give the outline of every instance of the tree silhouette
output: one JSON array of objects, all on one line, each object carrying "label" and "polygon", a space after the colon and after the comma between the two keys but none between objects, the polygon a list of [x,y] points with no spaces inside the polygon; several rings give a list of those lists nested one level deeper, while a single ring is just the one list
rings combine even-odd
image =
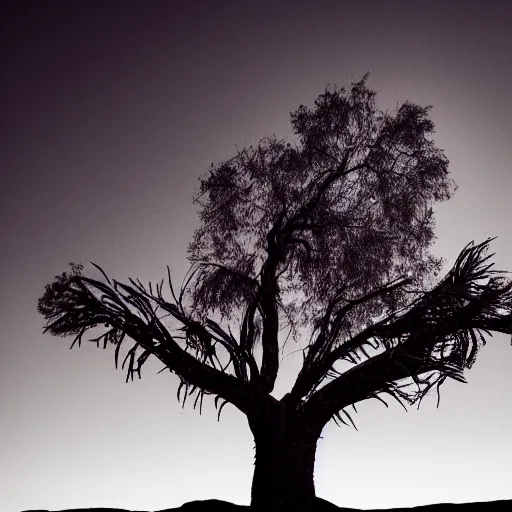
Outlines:
[{"label": "tree silhouette", "polygon": [[[349,88],[327,88],[309,109],[301,105],[290,117],[297,140],[293,143],[273,137],[237,152],[235,157],[211,168],[194,200],[200,205],[201,226],[195,233],[187,254],[192,265],[178,295],[166,269],[172,301],[163,297],[164,279],[154,288],[130,279],[131,286],[109,279],[100,267],[105,283],[83,276],[83,266],[71,264],[71,272],[56,277],[39,300],[38,311],[48,320],[44,330],[58,336],[74,335],[79,345],[86,330],[104,324],[106,332],[92,341],[114,344],[116,368],[122,342],[128,337],[134,342],[123,363],[129,380],[152,354],[180,379],[177,397],[180,402],[196,392],[194,407],[207,395],[214,395],[219,417],[223,406],[229,402],[246,415],[255,440],[256,457],[250,506],[271,511],[284,506],[303,511],[315,501],[313,474],[317,441],[327,421],[353,422],[347,408],[372,397],[382,401],[386,393],[403,403],[418,403],[433,386],[439,387],[448,377],[464,382],[463,371],[471,366],[490,331],[512,334],[512,282],[493,269],[486,252],[492,239],[466,246],[447,275],[435,282],[444,262],[427,252],[434,238],[433,202],[448,200],[456,187],[448,177],[448,160],[431,139],[435,128],[426,108],[407,102],[391,113],[376,110],[375,93],[367,88],[367,75]],[[280,365],[279,351],[289,338],[309,340],[303,351],[303,365],[290,392],[279,400],[271,396]],[[341,360],[353,365],[342,373],[334,367]],[[283,328],[289,331],[284,343],[279,335]],[[258,346],[261,350],[261,361],[255,356]],[[173,325],[163,325],[166,317]]]}]

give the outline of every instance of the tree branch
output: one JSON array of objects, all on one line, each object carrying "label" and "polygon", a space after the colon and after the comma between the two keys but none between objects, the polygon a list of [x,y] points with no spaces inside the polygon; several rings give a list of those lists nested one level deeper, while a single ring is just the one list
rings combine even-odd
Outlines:
[{"label": "tree branch", "polygon": [[393,291],[411,282],[411,279],[402,277],[391,281],[385,285],[357,299],[351,300],[333,316],[334,309],[342,298],[341,294],[345,288],[340,288],[327,307],[326,311],[320,322],[321,327],[317,338],[308,348],[308,353],[291,393],[295,399],[299,399],[311,392],[336,361],[342,358],[346,354],[363,345],[371,336],[376,326],[384,323],[389,317],[376,324],[331,352],[331,348],[338,338],[342,318],[355,307],[377,297]]},{"label": "tree branch", "polygon": [[261,381],[262,389],[268,393],[272,393],[279,368],[279,346],[278,342],[279,324],[277,301],[279,293],[276,274],[279,265],[283,259],[283,248],[280,242],[280,234],[286,213],[284,208],[267,235],[267,252],[268,256],[262,267],[261,274],[261,284],[259,296],[259,305],[262,316],[263,327],[262,332],[262,346],[263,350],[261,372]]},{"label": "tree branch", "polygon": [[406,367],[398,357],[390,352],[384,352],[347,371],[317,391],[304,405],[303,414],[311,419],[314,424],[324,425],[333,417],[346,407],[372,397],[378,393],[388,390],[389,384],[395,381],[409,377],[413,374],[420,374],[436,369],[434,363],[428,366],[422,361],[410,361]]},{"label": "tree branch", "polygon": [[253,350],[257,335],[257,333],[254,324],[254,317],[257,309],[258,301],[256,298],[247,307],[244,316],[240,333],[240,346],[242,357],[246,357],[250,370],[251,382],[255,382],[259,379],[260,375],[256,362],[253,355]]},{"label": "tree branch", "polygon": [[[199,388],[203,394],[214,394],[231,403],[244,413],[250,409],[254,386],[244,380],[240,368],[240,355],[236,349],[236,343],[214,322],[208,319],[207,324],[215,334],[210,333],[205,326],[187,316],[180,306],[166,302],[161,295],[161,287],[157,287],[158,297],[150,295],[139,282],[133,287],[116,282],[111,286],[83,276],[74,276],[68,281],[63,293],[57,296],[50,286],[39,302],[39,311],[53,321],[45,326],[44,332],[49,331],[56,335],[78,334],[73,343],[80,342],[86,330],[102,323],[113,328],[96,340],[99,346],[99,339],[104,338],[104,347],[110,342],[116,345],[115,357],[116,367],[121,343],[127,334],[136,344],[130,349],[123,365],[129,360],[128,377],[135,372],[140,375],[140,368],[150,354],[156,356],[172,373],[176,373],[186,387]],[[188,347],[196,348],[203,356],[202,362],[179,346],[176,340],[164,326],[151,305],[150,299],[184,325]],[[231,355],[237,376],[230,375],[206,364],[206,357],[212,358],[212,339],[222,344]],[[124,302],[131,304],[142,314],[144,320],[131,312]],[[144,353],[138,358],[139,366],[135,368],[135,350],[140,346]],[[88,287],[94,288],[102,293],[101,297],[96,297]],[[52,285],[62,287],[62,283],[57,282]]]},{"label": "tree branch", "polygon": [[[490,334],[491,330],[512,335],[512,282],[490,276],[502,272],[491,270],[492,264],[483,265],[491,256],[483,258],[482,253],[488,247],[489,240],[476,246],[469,244],[461,253],[449,274],[431,291],[418,298],[409,311],[399,318],[388,317],[367,329],[354,338],[349,345],[344,344],[329,354],[324,363],[332,364],[372,336],[387,348],[384,352],[370,358],[347,371],[314,393],[304,406],[312,421],[326,422],[346,406],[376,395],[381,392],[388,392],[395,396],[407,397],[396,388],[390,391],[394,381],[409,377],[418,383],[421,375],[431,371],[438,371],[441,379],[448,377],[465,382],[462,373],[465,368],[470,368],[480,347],[486,343],[480,331]],[[413,401],[425,395],[426,391],[415,394]],[[488,278],[489,282],[484,285],[478,282]],[[477,336],[481,343],[479,347]]]},{"label": "tree branch", "polygon": [[345,175],[349,156],[347,153],[338,167],[334,169],[330,169],[322,174],[326,176],[324,180],[320,183],[316,192],[297,212],[297,213],[288,219],[283,228],[283,234],[289,234],[293,233],[295,226],[298,222],[303,220],[306,221],[319,203],[325,193],[328,189],[336,180]]}]

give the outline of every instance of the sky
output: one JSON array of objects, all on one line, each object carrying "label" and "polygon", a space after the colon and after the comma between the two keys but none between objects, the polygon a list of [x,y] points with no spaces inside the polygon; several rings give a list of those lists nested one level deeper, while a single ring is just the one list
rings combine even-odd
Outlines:
[{"label": "sky", "polygon": [[[90,343],[69,350],[72,339],[42,334],[44,320],[35,309],[45,287],[72,262],[83,262],[87,276],[101,277],[89,262],[95,262],[117,280],[160,281],[169,265],[177,284],[187,271],[186,248],[199,221],[192,197],[211,162],[219,162],[266,136],[292,137],[289,114],[301,104],[311,105],[328,84],[348,85],[370,71],[369,86],[377,92],[377,107],[390,110],[407,100],[432,107],[436,144],[445,150],[458,189],[451,200],[437,205],[437,239],[432,251],[452,264],[466,243],[497,236],[491,247],[497,269],[512,270],[512,145],[512,104],[510,94],[512,59],[512,8],[507,2],[306,1],[80,2],[6,2],[2,8],[1,155],[0,340],[0,511],[102,507],[153,510],[175,507],[192,500],[216,498],[248,506],[254,461],[253,440],[245,417],[231,405],[224,408],[219,423],[212,399],[206,397],[201,416],[189,401],[183,410],[176,399],[178,380],[150,359],[143,369],[141,380],[125,383],[125,373],[114,368],[113,348],[103,350]],[[510,499],[512,475],[512,349],[508,336],[494,335],[483,348],[465,384],[449,380],[442,386],[439,410],[436,395],[406,412],[394,401],[387,409],[375,399],[361,404],[353,418],[359,430],[327,424],[318,445],[315,469],[316,494],[340,506],[364,509]],[[300,353],[285,358],[274,395],[278,399],[289,390],[301,362]]]}]

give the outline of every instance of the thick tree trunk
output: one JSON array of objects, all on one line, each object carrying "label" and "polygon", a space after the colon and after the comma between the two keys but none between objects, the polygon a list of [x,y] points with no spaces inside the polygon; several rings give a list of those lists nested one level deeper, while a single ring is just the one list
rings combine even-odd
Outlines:
[{"label": "thick tree trunk", "polygon": [[278,414],[266,415],[250,422],[255,441],[255,468],[252,485],[251,496],[251,507],[256,510],[275,511],[283,511],[288,510],[303,511],[312,510],[315,503],[314,470],[316,446],[320,433],[316,434],[282,410]]}]

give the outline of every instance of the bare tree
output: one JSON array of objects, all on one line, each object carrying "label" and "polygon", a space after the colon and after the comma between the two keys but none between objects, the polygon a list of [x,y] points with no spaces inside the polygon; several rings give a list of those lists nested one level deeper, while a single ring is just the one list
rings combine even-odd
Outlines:
[{"label": "bare tree", "polygon": [[[354,423],[347,408],[372,397],[382,401],[386,393],[402,403],[417,404],[434,385],[438,389],[447,377],[465,382],[463,375],[491,331],[512,334],[512,282],[493,269],[486,254],[491,239],[464,247],[452,269],[435,283],[444,262],[427,252],[434,238],[433,202],[448,200],[456,186],[448,177],[448,161],[432,140],[434,126],[425,107],[406,102],[393,113],[377,111],[374,92],[366,88],[367,76],[349,88],[327,88],[310,109],[302,106],[290,115],[297,139],[293,144],[273,137],[237,152],[235,157],[211,168],[196,197],[202,222],[189,247],[190,271],[178,295],[173,288],[168,267],[168,279],[172,300],[163,298],[163,281],[148,289],[137,280],[128,285],[110,280],[100,267],[105,283],[83,276],[83,266],[71,264],[71,272],[58,275],[39,300],[38,311],[48,320],[44,330],[58,336],[75,335],[79,345],[86,330],[104,324],[107,332],[92,341],[114,344],[116,368],[122,342],[128,337],[134,342],[122,366],[128,361],[127,379],[137,373],[151,354],[180,378],[178,401],[196,392],[194,407],[207,395],[215,395],[215,405],[230,403],[246,415],[255,440],[256,457],[251,506],[270,511],[284,506],[304,510],[315,502],[313,473],[317,440],[328,420]],[[297,341],[304,338],[303,365],[291,390],[280,401],[271,395],[280,366],[279,349],[284,343],[279,333],[284,329]],[[353,365],[343,373],[334,368],[337,362],[348,361]],[[261,347],[261,362],[255,355],[255,347]],[[164,325],[164,315],[173,325]]]}]

